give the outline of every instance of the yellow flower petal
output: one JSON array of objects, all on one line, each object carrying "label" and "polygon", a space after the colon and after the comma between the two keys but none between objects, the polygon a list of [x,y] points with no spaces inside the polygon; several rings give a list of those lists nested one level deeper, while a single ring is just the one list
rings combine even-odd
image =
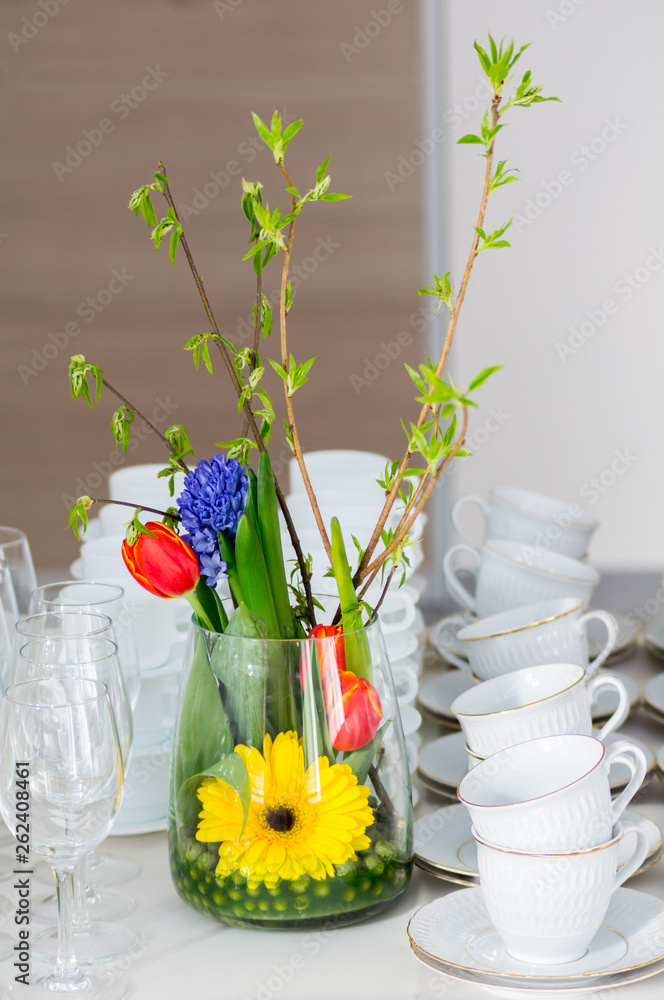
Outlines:
[{"label": "yellow flower petal", "polygon": [[296,732],[278,733],[274,740],[266,733],[262,756],[256,748],[239,745],[234,748],[247,766],[251,789],[251,800],[246,825],[242,831],[242,809],[238,795],[227,783],[215,778],[205,779],[198,793],[203,805],[197,836],[200,841],[221,841],[217,875],[227,875],[239,870],[247,876],[249,885],[255,886],[263,882],[269,886],[306,876],[319,880],[334,875],[334,867],[356,857],[355,851],[369,847],[370,841],[365,832],[374,819],[373,811],[367,804],[369,788],[359,784],[349,765],[332,764],[322,756],[305,771],[303,750]]}]

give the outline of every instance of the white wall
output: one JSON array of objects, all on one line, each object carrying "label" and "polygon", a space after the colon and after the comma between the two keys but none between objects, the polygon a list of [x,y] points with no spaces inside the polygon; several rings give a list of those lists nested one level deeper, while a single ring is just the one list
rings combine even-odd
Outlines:
[{"label": "white wall", "polygon": [[601,568],[664,568],[664,126],[661,47],[664,34],[664,7],[660,0],[584,0],[471,0],[439,0],[447,9],[446,37],[441,42],[439,72],[447,107],[445,114],[448,206],[442,224],[448,224],[452,261],[439,261],[437,274],[452,266],[454,278],[459,279],[472,236],[484,166],[476,147],[453,144],[465,132],[477,130],[481,110],[461,122],[454,103],[471,108],[481,75],[471,42],[486,39],[486,32],[533,44],[517,65],[563,101],[510,111],[497,145],[497,157],[520,169],[523,180],[499,190],[490,200],[487,222],[491,230],[514,214],[510,249],[487,251],[479,256],[458,330],[451,372],[465,382],[486,364],[506,365],[479,393],[483,408],[473,419],[474,433],[485,425],[490,407],[509,417],[475,449],[475,457],[462,461],[453,480],[455,493],[487,493],[491,485],[516,485],[579,502],[602,521],[591,547],[591,561]]}]

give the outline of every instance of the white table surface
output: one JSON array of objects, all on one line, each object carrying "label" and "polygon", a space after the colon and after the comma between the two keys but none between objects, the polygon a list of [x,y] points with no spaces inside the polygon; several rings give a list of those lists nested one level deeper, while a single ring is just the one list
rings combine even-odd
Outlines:
[{"label": "white table surface", "polygon": [[[134,956],[112,967],[129,983],[129,997],[141,1000],[274,1000],[437,1000],[470,1000],[490,995],[486,989],[452,980],[420,964],[411,953],[406,933],[407,921],[420,906],[460,888],[415,869],[411,883],[399,901],[378,917],[366,923],[331,931],[266,932],[225,927],[193,911],[180,900],[173,887],[168,866],[166,833],[108,839],[103,849],[132,857],[143,866],[139,878],[120,887],[136,900],[135,912],[123,921],[138,934],[142,947]],[[660,1000],[664,995],[664,974],[617,990],[603,990],[602,1000]],[[664,786],[656,774],[631,805],[664,828]],[[640,710],[630,718],[621,731],[645,741],[655,753],[664,743],[664,727]],[[641,649],[634,656],[610,669],[630,676],[642,686],[664,669],[664,664]],[[628,883],[630,887],[664,898],[664,860]],[[629,612],[636,602],[626,598],[638,593],[630,586],[605,588],[602,603],[595,599],[592,604]],[[428,791],[415,779],[421,795],[416,818],[451,802]],[[422,727],[423,745],[447,732],[440,726],[426,719]],[[657,590],[655,576],[641,579],[642,601]],[[432,657],[427,664],[424,680],[446,668],[440,660]],[[0,963],[0,987],[6,988],[12,974],[10,961]],[[12,934],[12,925],[6,915],[0,929]],[[500,992],[492,995],[516,997],[524,994]],[[8,895],[10,883],[5,882],[0,888]],[[34,962],[33,975],[42,969]]]}]

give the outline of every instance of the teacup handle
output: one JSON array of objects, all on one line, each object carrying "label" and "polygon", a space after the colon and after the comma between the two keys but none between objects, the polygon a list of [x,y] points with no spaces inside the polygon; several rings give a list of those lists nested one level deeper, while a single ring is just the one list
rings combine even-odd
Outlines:
[{"label": "teacup handle", "polygon": [[622,822],[623,832],[623,837],[632,833],[636,834],[636,843],[634,851],[629,861],[624,864],[616,874],[612,893],[640,869],[648,855],[649,845],[648,837],[645,830],[636,823],[629,821]]},{"label": "teacup handle", "polygon": [[626,787],[612,804],[612,825],[616,823],[625,809],[644,781],[647,770],[647,761],[645,755],[641,749],[628,740],[620,740],[608,747],[606,752],[605,765],[608,773],[613,764],[620,762],[625,764],[631,772],[631,777]]},{"label": "teacup handle", "polygon": [[475,573],[479,567],[480,561],[480,552],[472,546],[464,544],[459,544],[449,549],[443,560],[443,572],[449,592],[460,604],[468,608],[471,613],[476,614],[476,600],[459,581],[453,564],[456,553],[464,551],[472,555],[476,566],[464,567]]},{"label": "teacup handle", "polygon": [[608,637],[606,644],[600,653],[589,665],[587,672],[589,677],[594,677],[601,666],[610,654],[616,644],[618,636],[618,626],[616,620],[610,613],[600,610],[592,610],[581,616],[574,627],[578,632],[585,629],[585,623],[592,619],[599,619],[604,623],[607,629]]},{"label": "teacup handle", "polygon": [[459,657],[448,648],[445,640],[447,635],[453,639],[462,628],[468,625],[468,619],[462,614],[447,616],[444,627],[440,631],[438,637],[438,646],[442,645],[445,649],[445,652],[441,654],[446,661],[462,669],[467,669],[469,665],[468,660],[464,660]]},{"label": "teacup handle", "polygon": [[596,700],[596,696],[599,691],[607,689],[615,689],[619,695],[619,702],[617,708],[601,729],[598,738],[603,741],[612,732],[619,728],[628,716],[630,708],[630,699],[624,684],[618,677],[609,674],[596,677],[586,686],[591,705]]},{"label": "teacup handle", "polygon": [[460,525],[458,517],[460,511],[464,504],[471,503],[477,505],[481,510],[486,522],[489,514],[489,506],[479,497],[472,495],[467,495],[457,499],[452,508],[451,517],[454,527],[462,538],[469,544],[474,545],[475,543]]},{"label": "teacup handle", "polygon": [[396,622],[385,622],[381,621],[381,628],[384,633],[389,633],[407,631],[415,621],[416,615],[416,607],[410,596],[397,590],[388,596],[401,603],[401,607],[395,610],[401,611],[402,615]]}]

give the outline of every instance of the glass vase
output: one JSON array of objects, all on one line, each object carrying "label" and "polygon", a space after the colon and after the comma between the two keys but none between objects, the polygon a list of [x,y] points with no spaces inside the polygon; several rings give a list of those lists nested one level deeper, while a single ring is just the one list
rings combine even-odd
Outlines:
[{"label": "glass vase", "polygon": [[[407,889],[413,862],[412,803],[407,753],[388,658],[379,624],[375,620],[359,632],[334,638],[274,640],[214,633],[192,624],[186,650],[172,754],[169,817],[169,848],[172,876],[178,894],[191,907],[219,921],[238,926],[281,929],[342,926],[371,917],[389,905]],[[342,700],[330,694],[331,686],[339,685],[339,663],[348,669],[360,644],[367,684],[346,673],[354,690]],[[379,698],[380,723],[366,743],[366,691],[371,689],[373,711]]]}]

